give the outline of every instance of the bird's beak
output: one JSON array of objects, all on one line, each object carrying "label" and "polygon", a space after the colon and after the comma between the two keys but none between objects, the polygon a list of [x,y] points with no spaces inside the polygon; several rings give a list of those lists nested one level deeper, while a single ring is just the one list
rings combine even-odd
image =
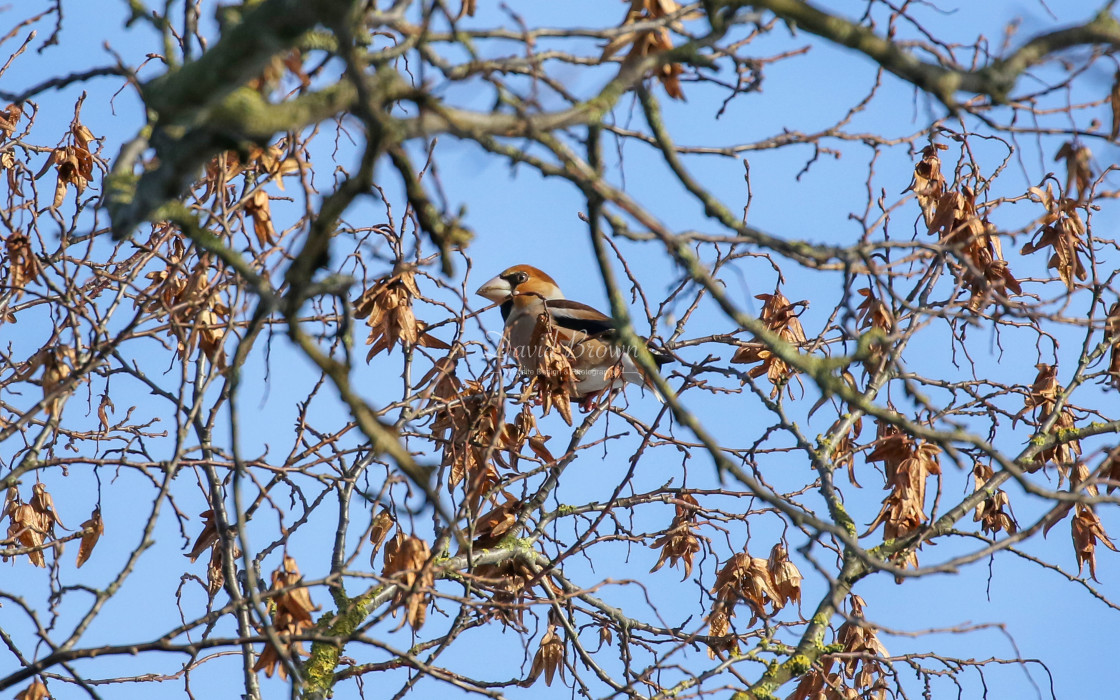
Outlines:
[{"label": "bird's beak", "polygon": [[504,280],[499,277],[495,277],[485,283],[476,290],[476,294],[494,302],[501,303],[509,299],[513,291],[508,281]]}]

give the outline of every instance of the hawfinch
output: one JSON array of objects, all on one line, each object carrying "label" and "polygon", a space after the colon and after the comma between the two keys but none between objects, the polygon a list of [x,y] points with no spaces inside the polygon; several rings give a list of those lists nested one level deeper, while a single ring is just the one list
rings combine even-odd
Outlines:
[{"label": "hawfinch", "polygon": [[[615,330],[612,318],[583,303],[567,300],[554,280],[541,270],[528,265],[515,265],[483,284],[475,293],[500,305],[505,325],[505,338],[522,372],[532,374],[535,370],[534,358],[542,356],[542,349],[533,347],[533,338],[542,314],[547,314],[559,340],[571,350],[571,364],[575,380],[574,397],[591,399],[609,388],[618,387],[627,382],[650,388],[658,399],[662,400],[652,382],[630,355],[614,342]],[[652,355],[659,366],[672,359],[650,348]]]}]

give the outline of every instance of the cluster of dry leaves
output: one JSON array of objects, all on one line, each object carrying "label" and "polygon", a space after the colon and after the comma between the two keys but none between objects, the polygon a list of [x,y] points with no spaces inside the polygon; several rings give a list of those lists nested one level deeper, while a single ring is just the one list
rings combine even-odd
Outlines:
[{"label": "cluster of dry leaves", "polygon": [[[1082,491],[1091,496],[1099,495],[1095,484],[1086,482],[1089,476],[1089,468],[1081,459],[1082,451],[1080,440],[1066,437],[1075,427],[1075,416],[1072,408],[1061,401],[1062,389],[1057,377],[1058,367],[1041,362],[1036,367],[1038,371],[1035,381],[1024,400],[1024,408],[1016,415],[1017,419],[1030,411],[1035,425],[1042,426],[1051,421],[1048,434],[1056,438],[1055,442],[1039,450],[1033,461],[1024,467],[1027,472],[1035,472],[1049,464],[1057,468],[1060,486],[1068,479],[1070,492]],[[1103,542],[1108,549],[1117,550],[1106,534],[1093,505],[1077,504],[1073,511],[1075,515],[1071,524],[1071,533],[1080,573],[1088,563],[1091,577],[1096,581],[1095,556],[1097,542]],[[1120,452],[1114,449],[1102,466],[1102,477],[1110,481],[1109,492],[1115,487],[1120,474],[1120,460],[1115,459]],[[1058,511],[1045,525],[1044,534],[1072,511],[1067,507]],[[976,515],[979,520],[980,512],[979,507]]]},{"label": "cluster of dry leaves", "polygon": [[542,415],[547,415],[554,406],[568,425],[572,425],[571,397],[576,395],[576,378],[572,365],[575,358],[572,346],[563,342],[549,315],[543,312],[538,318],[532,334],[529,346],[540,351],[535,356],[518,360],[524,373],[529,376],[529,383],[525,391],[526,397],[536,391],[536,398],[542,407]]},{"label": "cluster of dry leaves", "polygon": [[1010,297],[1009,293],[1022,294],[1021,286],[1009,270],[1007,261],[1003,258],[1001,245],[993,227],[979,216],[976,204],[976,194],[970,186],[962,185],[959,190],[949,189],[941,170],[941,162],[937,152],[948,148],[942,144],[931,144],[922,150],[922,158],[915,167],[913,181],[908,189],[916,193],[929,234],[938,236],[940,244],[956,251],[962,263],[950,265],[970,293],[968,308],[974,312],[980,312],[994,301],[1004,302]]},{"label": "cluster of dry leaves", "polygon": [[[264,188],[265,180],[275,183],[279,190],[285,191],[283,176],[298,171],[304,166],[298,155],[287,155],[282,142],[266,146],[254,146],[245,154],[229,151],[218,154],[207,163],[204,175],[200,181],[203,187],[198,202],[205,202],[214,197],[213,203],[207,206],[216,206],[247,214],[251,221],[252,236],[242,220],[242,227],[251,248],[255,245],[257,250],[263,252],[277,250],[276,245],[280,238],[275,229],[271,209],[271,198]],[[256,186],[247,194],[243,194],[243,187],[233,181],[241,174],[251,178]]]},{"label": "cluster of dry leaves", "polygon": [[[888,696],[888,684],[882,659],[889,655],[871,627],[864,622],[864,612],[865,603],[859,595],[850,596],[851,612],[847,619],[837,631],[835,644],[843,650],[837,654],[826,654],[822,656],[820,662],[802,677],[795,690],[787,700],[885,700]],[[832,670],[839,659],[839,667],[836,671]]]},{"label": "cluster of dry leaves", "polygon": [[[17,554],[26,554],[30,562],[37,567],[46,567],[44,551],[47,547],[55,547],[57,553],[61,554],[62,542],[51,542],[56,539],[55,525],[66,531],[55,509],[53,498],[43,483],[35,483],[32,489],[33,495],[29,502],[23,503],[17,487],[12,486],[7,491],[0,519],[7,517],[9,522],[6,539],[0,541],[0,547],[18,546]],[[88,559],[104,530],[100,508],[95,508],[89,520],[83,523],[79,531],[81,540],[76,565],[79,569]],[[2,560],[7,561],[9,555],[4,555]]]},{"label": "cluster of dry leaves", "polygon": [[501,480],[498,467],[517,470],[524,447],[528,446],[535,458],[547,463],[555,461],[545,443],[550,438],[541,434],[527,402],[511,422],[504,421],[504,395],[495,387],[476,380],[461,381],[455,370],[460,353],[454,352],[435,362],[432,369],[421,379],[420,385],[428,387],[423,394],[428,397],[425,409],[435,415],[430,429],[433,439],[442,446],[442,465],[450,470],[447,483],[450,491],[463,482],[471,512],[478,513],[483,500],[488,498],[497,503],[497,488]]},{"label": "cluster of dry leaves", "polygon": [[739,602],[745,603],[752,614],[748,626],[753,626],[758,618],[770,618],[791,601],[800,605],[802,576],[797,568],[789,559],[785,545],[779,541],[772,549],[767,559],[752,557],[746,551],[733,555],[719,571],[712,589],[715,599],[707,619],[710,631],[709,654],[714,658],[717,653],[728,651],[734,655],[739,654],[738,637],[729,633],[731,619]]},{"label": "cluster of dry leaves", "polygon": [[546,685],[550,686],[558,669],[562,680],[565,672],[564,659],[565,648],[563,640],[557,631],[557,626],[554,609],[550,613],[550,621],[545,634],[541,639],[538,649],[534,657],[528,678],[522,682],[522,686],[531,686],[544,672]]},{"label": "cluster of dry leaves", "polygon": [[[1035,366],[1038,371],[1035,380],[1024,401],[1024,408],[1016,415],[1016,419],[1028,412],[1032,412],[1032,418],[1035,425],[1042,426],[1053,420],[1049,430],[1050,434],[1057,435],[1075,428],[1075,417],[1072,407],[1064,403],[1058,408],[1061,389],[1057,376],[1058,366],[1044,363],[1040,363]],[[1061,479],[1068,477],[1070,468],[1076,463],[1082,453],[1082,448],[1078,439],[1057,442],[1039,451],[1034,462],[1026,467],[1027,471],[1034,472],[1042,468],[1048,463],[1057,466]]]},{"label": "cluster of dry leaves", "polygon": [[[828,430],[828,434],[834,436],[832,454],[832,461],[836,469],[847,468],[849,480],[854,486],[862,488],[855,476],[855,453],[857,445],[855,441],[862,434],[863,426],[862,412],[855,412],[841,415]],[[845,369],[841,373],[841,377],[853,390],[858,391],[858,387],[855,379],[851,372]],[[823,396],[809,412],[810,417],[821,406],[828,401],[828,396]],[[872,351],[882,352],[880,346],[874,345]],[[875,361],[869,358],[868,362]]]},{"label": "cluster of dry leaves", "polygon": [[[405,534],[400,528],[385,544],[382,577],[396,585],[392,602],[394,615],[403,608],[404,614],[400,626],[407,624],[414,630],[419,630],[426,620],[427,608],[431,605],[435,574],[431,549],[423,538]],[[514,624],[523,629],[522,618],[526,605],[524,601],[530,581],[536,573],[519,558],[512,557],[497,563],[476,566],[471,576],[480,589],[494,592],[488,612],[507,624]],[[512,531],[524,503],[505,493],[506,501],[489,512],[476,518],[473,527],[475,538],[472,545],[474,551],[481,552],[498,545]],[[545,669],[547,682],[551,683],[555,671],[554,642],[559,639],[554,636],[543,643],[526,685],[531,684]],[[395,523],[389,511],[383,508],[371,524],[369,539],[372,546],[371,566],[378,550]],[[541,585],[553,585],[547,579]]]},{"label": "cluster of dry leaves", "polygon": [[[1010,502],[1006,493],[1002,490],[996,490],[979,503],[975,509],[974,522],[980,522],[983,533],[994,534],[1002,531],[1012,534],[1018,529],[1016,521],[1010,511]],[[973,467],[974,489],[979,492],[994,475],[994,470],[989,466],[977,462]]]},{"label": "cluster of dry leaves", "polygon": [[649,573],[657,572],[668,560],[671,568],[676,568],[678,563],[684,561],[684,573],[683,580],[691,576],[694,555],[701,550],[701,543],[694,531],[699,527],[696,519],[700,511],[699,504],[691,494],[682,492],[675,498],[675,514],[668,529],[656,540],[650,546],[655,549],[662,549],[658,560]]},{"label": "cluster of dry leaves", "polygon": [[434,439],[442,445],[442,464],[449,469],[448,489],[453,490],[459,483],[463,483],[471,510],[477,513],[483,500],[491,496],[501,480],[495,458],[503,434],[507,434],[503,420],[503,405],[499,392],[488,391],[486,386],[475,380],[463,382],[455,375],[454,360],[443,358],[425,379],[433,382],[428,407],[433,410],[434,418],[431,428]]},{"label": "cluster of dry leaves", "polygon": [[[192,563],[204,552],[209,548],[211,555],[207,570],[207,590],[212,598],[223,586],[225,582],[225,549],[219,540],[219,534],[214,510],[210,509],[203,512],[199,515],[203,520],[203,528],[193,545],[190,551],[184,554]],[[235,546],[231,556],[240,556],[239,548]]]},{"label": "cluster of dry leaves", "polygon": [[90,130],[81,124],[76,113],[69,135],[67,145],[53,149],[49,157],[35,177],[36,180],[42,177],[54,166],[57,172],[56,185],[51,208],[58,209],[64,201],[70,185],[74,186],[79,197],[94,177],[93,171],[95,163],[103,167],[103,163],[90,150],[90,144],[94,142],[95,138]]},{"label": "cluster of dry leaves", "polygon": [[1075,507],[1076,514],[1071,523],[1072,537],[1080,574],[1088,563],[1091,578],[1096,581],[1096,566],[1095,552],[1098,541],[1102,542],[1112,551],[1118,551],[1116,547],[1108,537],[1099,518],[1096,514],[1092,506],[1078,503]]},{"label": "cluster of dry leaves", "polygon": [[1087,201],[1091,193],[1093,174],[1091,165],[1092,153],[1088,147],[1079,141],[1075,140],[1063,143],[1054,157],[1054,161],[1065,161],[1067,176],[1064,189],[1065,197],[1069,198],[1075,186],[1077,190],[1077,202]]},{"label": "cluster of dry leaves", "polygon": [[[13,230],[5,237],[6,267],[4,271],[6,293],[10,295],[10,301],[17,301],[22,297],[29,285],[37,279],[43,271],[38,256],[33,252],[30,238],[24,233],[18,230]],[[6,309],[0,317],[0,322],[15,323],[16,318]]]},{"label": "cluster of dry leaves", "polygon": [[422,626],[426,618],[427,607],[431,599],[430,591],[434,582],[434,574],[432,570],[432,556],[429,545],[424,539],[411,535],[406,535],[399,529],[385,546],[383,577],[395,580],[397,586],[394,598],[394,607],[403,605],[406,614],[400,625],[408,624],[416,631]]},{"label": "cluster of dry leaves", "polygon": [[19,104],[9,104],[6,108],[0,111],[0,140],[5,140],[11,137],[16,130],[23,114],[23,107]]},{"label": "cluster of dry leaves", "polygon": [[431,430],[433,437],[442,444],[442,464],[450,470],[448,477],[448,490],[453,489],[463,481],[471,509],[477,513],[481,503],[496,487],[500,481],[500,475],[492,457],[497,446],[502,426],[503,405],[497,392],[487,391],[486,387],[476,380],[462,382],[455,374],[453,361],[441,361],[448,371],[435,378],[429,406],[435,412]]},{"label": "cluster of dry leaves", "polygon": [[1086,230],[1077,208],[1084,206],[1078,201],[1067,198],[1055,198],[1051,187],[1048,183],[1045,190],[1034,186],[1029,189],[1030,196],[1044,205],[1047,211],[1034,238],[1021,249],[1024,255],[1048,248],[1052,251],[1047,268],[1055,270],[1070,291],[1078,281],[1085,281],[1087,273],[1081,258],[1087,254],[1084,238]]},{"label": "cluster of dry leaves", "polygon": [[[8,190],[14,197],[24,197],[20,184],[24,174],[17,166],[16,155],[12,149],[3,149],[0,153],[0,170],[5,171]],[[15,133],[23,113],[21,105],[15,104],[9,104],[7,108],[0,111],[0,142],[7,140]],[[9,236],[20,235],[17,231],[12,231]]]},{"label": "cluster of dry leaves", "polygon": [[[938,236],[939,243],[955,251],[962,262],[952,267],[969,293],[968,309],[979,313],[993,302],[1006,303],[1012,294],[1022,295],[1021,285],[1010,271],[994,227],[978,213],[975,191],[966,184],[956,190],[950,189],[942,172],[938,152],[948,148],[942,144],[931,144],[922,150],[909,190],[915,192],[929,233]],[[1047,269],[1053,269],[1069,290],[1088,277],[1082,258],[1087,254],[1085,239],[1086,229],[1078,210],[1085,207],[1092,183],[1091,151],[1085,146],[1072,141],[1062,146],[1055,159],[1066,163],[1067,176],[1062,197],[1055,197],[1052,186],[1028,188],[1028,197],[1046,207],[1046,213],[1040,220],[1040,228],[1021,250],[1023,256],[1041,250],[1051,250]],[[1076,187],[1077,198],[1071,197]]]},{"label": "cluster of dry leaves", "polygon": [[402,606],[405,614],[400,626],[407,624],[414,630],[419,630],[426,619],[427,608],[431,600],[431,589],[434,583],[433,560],[431,551],[427,542],[421,538],[406,534],[398,528],[392,538],[386,539],[397,523],[388,508],[382,507],[379,513],[372,519],[368,538],[372,548],[370,559],[371,566],[375,566],[375,557],[385,543],[382,577],[396,584],[393,602],[393,616]]},{"label": "cluster of dry leaves", "polygon": [[[881,510],[869,527],[868,532],[874,531],[880,524],[884,524],[884,539],[889,540],[898,539],[916,531],[926,519],[924,511],[927,478],[932,475],[941,475],[939,459],[940,447],[919,441],[884,422],[879,422],[875,447],[866,457],[867,462],[883,461],[886,480],[885,488],[891,491],[884,501]],[[903,566],[912,565],[916,567],[918,562],[916,551],[908,548],[895,556]]]},{"label": "cluster of dry leaves", "polygon": [[861,330],[876,329],[886,333],[893,331],[895,323],[894,315],[888,305],[874,294],[872,288],[862,288],[856,292],[865,299],[856,307],[857,322]]},{"label": "cluster of dry leaves", "polygon": [[[497,619],[503,624],[525,632],[524,613],[529,607],[533,586],[538,585],[545,589],[541,599],[558,597],[562,591],[547,577],[543,577],[520,556],[504,558],[501,562],[476,566],[473,572],[473,579],[479,589],[489,591],[492,596],[483,610],[484,615]],[[476,519],[474,526],[475,539],[472,544],[474,551],[481,552],[501,545],[516,533],[516,527],[525,504],[520,500],[506,494],[505,502]]]},{"label": "cluster of dry leaves", "polygon": [[[668,27],[664,25],[639,30],[627,29],[634,25],[654,22],[677,14],[682,7],[674,0],[629,0],[630,7],[621,25],[623,31],[607,44],[599,60],[606,61],[626,45],[632,45],[626,61],[631,62],[670,50],[673,46]],[[681,87],[679,77],[683,72],[683,67],[678,63],[664,63],[655,70],[655,74],[671,98],[683,100],[684,96]],[[689,16],[682,16],[673,21],[689,19]]]},{"label": "cluster of dry leaves", "polygon": [[[796,347],[801,347],[807,340],[803,327],[798,317],[797,310],[805,302],[793,303],[778,290],[773,294],[761,294],[754,297],[764,302],[763,307],[759,315],[759,320],[766,325],[767,329],[781,340]],[[762,363],[748,371],[748,376],[755,379],[765,373],[773,386],[771,398],[776,398],[782,386],[786,385],[794,372],[788,364],[773,354],[772,350],[763,342],[754,340],[738,348],[731,359],[731,363],[749,364]]]},{"label": "cluster of dry leaves", "polygon": [[[868,287],[857,290],[857,293],[864,298],[856,308],[856,321],[861,331],[868,330],[880,332],[883,337],[888,337],[895,327],[895,319],[891,308]],[[863,364],[868,374],[873,376],[881,370],[888,359],[887,347],[885,343],[876,342],[870,344],[867,349],[868,355],[863,359]],[[845,372],[845,380],[855,389],[856,383],[850,373]]]},{"label": "cluster of dry leaves", "polygon": [[1116,301],[1110,308],[1105,323],[1105,340],[1110,344],[1109,355],[1109,368],[1108,372],[1111,378],[1111,383],[1114,388],[1120,389],[1120,301]]},{"label": "cluster of dry leaves", "polygon": [[364,319],[370,331],[365,344],[371,346],[366,358],[367,363],[376,355],[399,344],[406,350],[417,345],[430,348],[448,350],[451,346],[425,332],[425,323],[417,319],[413,311],[413,300],[421,295],[415,280],[415,272],[408,266],[399,266],[392,274],[380,279],[363,292],[354,303],[354,316],[359,319]]},{"label": "cluster of dry leaves", "polygon": [[47,700],[51,697],[44,683],[40,680],[36,680],[28,687],[16,695],[14,700]]},{"label": "cluster of dry leaves", "polygon": [[211,278],[212,262],[208,254],[199,255],[193,265],[188,262],[193,253],[187,250],[182,238],[168,222],[156,226],[148,245],[157,250],[167,235],[172,237],[164,259],[165,269],[151,271],[145,276],[150,284],[141,293],[136,302],[137,306],[161,318],[168,318],[167,334],[175,340],[177,356],[184,361],[191,357],[197,347],[219,370],[226,367],[224,344],[230,327],[230,308],[221,300],[227,285],[223,278]]},{"label": "cluster of dry leaves", "polygon": [[272,626],[277,636],[279,647],[271,642],[266,644],[254,666],[254,672],[264,670],[266,677],[272,677],[278,670],[280,679],[285,679],[287,675],[285,660],[294,660],[297,656],[307,654],[301,641],[291,638],[303,634],[314,625],[310,614],[320,609],[312,604],[308,587],[302,586],[302,576],[294,559],[285,553],[281,566],[271,576],[272,584],[270,589]]},{"label": "cluster of dry leaves", "polygon": [[304,69],[305,54],[298,48],[293,48],[273,56],[260,75],[247,82],[248,87],[268,96],[280,87],[282,78],[288,75],[296,76],[302,88],[310,87],[311,79]]},{"label": "cluster of dry leaves", "polygon": [[[9,380],[3,383],[29,382],[40,384],[45,402],[44,409],[55,422],[59,419],[68,393],[67,385],[78,360],[74,348],[68,345],[49,342],[29,358]],[[42,376],[35,380],[31,378],[41,367],[43,371]]]},{"label": "cluster of dry leaves", "polygon": [[[456,366],[463,353],[456,350],[434,362],[431,370],[418,383],[426,400],[424,411],[432,416],[431,437],[442,447],[442,466],[446,469],[449,492],[462,484],[476,552],[495,547],[513,532],[524,504],[499,487],[503,478],[498,468],[517,471],[526,446],[535,460],[545,464],[556,462],[545,444],[548,438],[540,433],[529,403],[524,401],[519,412],[508,422],[504,417],[504,393],[475,379],[464,381],[456,375]],[[398,529],[385,546],[384,577],[398,583],[393,604],[406,610],[403,623],[418,629],[424,622],[433,582],[429,544]],[[534,578],[533,572],[516,557],[501,563],[476,567],[472,574],[481,589],[493,590],[492,613],[505,622],[520,624],[528,580]],[[370,563],[394,524],[391,514],[383,509],[371,526],[370,541],[374,548]],[[494,506],[487,512],[482,511],[487,502]]]},{"label": "cluster of dry leaves", "polygon": [[847,469],[849,480],[854,486],[861,487],[855,476],[855,457],[856,441],[862,433],[863,426],[862,415],[861,415],[844,427],[845,417],[838,418],[829,429],[829,434],[836,436],[833,443],[832,460],[837,469]]}]

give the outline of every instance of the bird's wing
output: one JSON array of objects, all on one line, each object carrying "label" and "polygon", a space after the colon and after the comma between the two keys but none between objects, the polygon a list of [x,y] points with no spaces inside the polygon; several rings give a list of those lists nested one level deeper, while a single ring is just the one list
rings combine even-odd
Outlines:
[{"label": "bird's wing", "polygon": [[557,326],[570,330],[582,332],[590,336],[606,337],[613,333],[615,329],[612,318],[583,303],[561,299],[545,301],[547,310]]},{"label": "bird's wing", "polygon": [[[545,301],[546,307],[557,326],[574,331],[581,331],[589,336],[611,342],[615,334],[616,329],[612,318],[585,304],[571,300],[557,299]],[[647,339],[642,337],[656,364],[660,367],[675,360],[672,356],[655,346]]]}]

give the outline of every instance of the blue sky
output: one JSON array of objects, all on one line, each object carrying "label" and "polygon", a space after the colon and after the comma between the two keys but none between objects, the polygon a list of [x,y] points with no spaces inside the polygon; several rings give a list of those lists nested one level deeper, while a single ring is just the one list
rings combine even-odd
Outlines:
[{"label": "blue sky", "polygon": [[[891,653],[932,650],[968,658],[1024,656],[1043,659],[1054,679],[1038,666],[987,668],[983,674],[998,698],[1048,696],[1051,681],[1058,697],[1093,697],[1120,680],[1108,653],[1115,613],[1058,574],[1004,553],[992,565],[976,563],[960,574],[896,583],[883,575],[859,583],[870,620],[906,632],[970,625],[998,625],[966,635],[881,636]],[[494,159],[472,145],[442,136],[436,148],[442,185],[453,208],[466,206],[466,222],[476,233],[469,290],[511,264],[526,262],[546,269],[573,298],[606,308],[585,225],[578,218],[587,203],[574,188]],[[760,58],[808,45],[806,54],[769,66],[760,92],[738,98],[717,121],[720,96],[708,87],[685,82],[686,103],[661,100],[667,121],[680,145],[726,145],[763,139],[788,129],[809,132],[834,124],[874,84],[875,70],[868,60],[800,33],[793,39],[780,28],[751,46]],[[814,154],[809,145],[750,153],[751,224],[781,237],[833,244],[854,243],[862,231],[851,217],[882,196],[889,205],[901,198],[917,158],[902,148],[886,149],[872,162],[873,149],[854,141],[827,140],[835,154],[823,154],[798,178]],[[113,637],[124,623],[140,638],[155,636],[206,603],[198,588],[187,585],[180,601],[175,592],[184,571],[205,577],[205,561],[187,566],[174,545],[195,536],[205,501],[186,474],[177,487],[178,504],[193,523],[185,534],[166,510],[155,533],[157,546],[82,640],[85,645]],[[140,23],[125,32],[123,3],[68,3],[59,47],[26,54],[4,78],[3,89],[15,91],[58,73],[113,63],[104,41],[129,62],[160,48],[157,37]],[[657,554],[640,543],[603,544],[603,560],[569,559],[567,574],[585,580],[640,578],[645,589],[606,584],[600,596],[656,620],[646,596],[667,623],[701,629],[704,595],[695,581],[680,583],[677,569],[646,576]],[[259,364],[246,370],[244,450],[284,453],[296,402],[306,396],[314,376],[278,337],[267,370]],[[1095,14],[1097,2],[1052,4],[1058,23],[1039,2],[948,3],[919,14],[934,33],[966,44],[982,33],[996,46],[1009,19],[1022,18],[1017,39]],[[101,470],[107,532],[96,557],[79,572],[64,568],[62,584],[104,585],[136,545],[151,482],[133,472]],[[684,193],[649,146],[626,142],[620,166],[613,141],[607,139],[608,175],[674,229],[714,230],[701,208]],[[922,130],[942,109],[889,74],[872,103],[846,130],[900,138]],[[631,437],[591,448],[567,472],[552,504],[605,500],[626,470]],[[82,121],[105,140],[102,155],[110,160],[141,123],[139,102],[127,87],[108,104],[105,78],[89,85]],[[1053,361],[1048,349],[1037,351],[1023,335],[1004,331],[1002,354],[990,329],[974,328],[975,359],[980,376],[1030,383],[1036,361]],[[442,660],[452,668],[493,668],[494,680],[515,677],[529,666],[517,664],[527,641],[515,633],[469,632]],[[685,480],[692,489],[717,487],[711,461],[698,451],[685,461],[674,449],[660,449],[645,458],[632,486],[638,492]],[[762,512],[743,522],[703,531],[716,551],[702,565],[709,587],[717,565],[749,538],[751,554],[762,557],[784,532],[783,522]],[[756,439],[761,405],[749,395],[694,398],[709,427],[728,445],[742,446]],[[529,25],[608,26],[622,19],[623,3],[516,3],[515,8]],[[1022,191],[1048,170],[1062,172],[1053,159],[1061,138],[1024,139],[997,184],[1000,196]],[[801,319],[812,337],[843,289],[839,275],[805,275],[788,266],[784,292],[792,299],[819,299]],[[685,163],[736,212],[746,200],[743,163],[711,156],[686,156]],[[95,499],[92,474],[76,470],[69,476],[43,474],[69,527],[82,522]],[[678,277],[655,246],[621,244],[643,287],[659,299]],[[775,274],[764,261],[745,261],[725,277],[736,300],[757,313],[754,295],[774,291]],[[309,578],[326,570],[331,522],[326,518],[294,535],[291,548]],[[956,378],[968,376],[967,365],[955,366],[945,350],[947,340],[932,329],[908,359],[918,368]],[[356,370],[355,378],[374,402],[394,399],[391,380],[401,372],[398,353]],[[874,469],[864,466],[862,491],[841,483],[847,504],[862,527],[872,522],[884,493]],[[1076,568],[1067,521],[1023,548],[1072,572]],[[36,132],[63,134],[80,87],[44,95]],[[78,663],[90,675],[177,671],[182,657]],[[199,672],[191,685],[197,697],[219,697],[240,680],[235,654],[211,664],[226,674]],[[773,484],[805,483],[806,463],[777,451],[758,467]],[[46,574],[18,561],[3,584],[42,605]],[[1079,81],[1071,102],[1088,102],[1106,95],[1113,76],[1098,66]],[[898,241],[918,235],[918,206],[912,201],[893,214],[888,233]],[[161,684],[111,687],[105,695],[123,698],[182,693],[181,679]],[[1013,271],[1021,277],[1044,275],[1044,263],[1017,255],[1024,238],[1003,243]],[[0,326],[0,339],[17,347],[43,344],[47,328]],[[945,502],[971,491],[971,475],[943,460]],[[666,506],[636,511],[633,531],[654,533],[667,525],[673,510]],[[1101,548],[1098,552],[1099,587],[1107,596],[1120,576],[1117,556]],[[1006,156],[1003,144],[973,138],[977,161],[989,174]],[[805,576],[805,612],[809,615],[826,580],[805,560],[794,555]],[[1037,216],[1037,207],[1021,204],[1001,208],[995,223],[1012,230]],[[726,322],[705,305],[685,337],[728,331]],[[346,213],[348,223],[367,226],[383,217],[381,204],[366,200]],[[640,107],[624,98],[613,116],[616,125],[645,128]],[[414,641],[389,618],[370,632],[403,649]],[[1016,514],[1024,524],[1042,503],[1008,486]],[[159,415],[158,402],[133,389],[115,403]],[[329,186],[331,152],[325,140],[315,155],[321,192]],[[0,607],[0,626],[16,635],[28,629],[13,605]],[[324,426],[345,417],[327,393],[317,400]],[[566,443],[569,429],[553,417],[541,423],[555,447]],[[567,697],[571,689],[540,685],[509,697]],[[651,421],[659,411],[652,399],[631,395],[633,413]],[[1098,172],[1114,161],[1116,147],[1092,140]],[[836,414],[824,410],[804,423],[809,436],[824,432]],[[923,549],[922,563],[947,559],[959,543]],[[1105,207],[1094,220],[1097,232],[1115,230],[1116,210]],[[582,76],[567,87],[585,95],[600,85],[599,76]],[[473,25],[492,24],[500,12],[484,0]],[[466,107],[486,108],[485,95],[455,94]],[[276,523],[272,517],[250,533],[270,542]],[[723,509],[744,511],[762,504],[724,498]],[[1107,531],[1118,533],[1114,508],[1101,511]],[[704,651],[689,650],[684,665],[703,667]],[[622,433],[625,427],[616,417],[595,435]],[[55,683],[59,698],[82,697],[81,690]],[[335,698],[359,697],[354,684],[341,684]],[[834,9],[856,16],[864,5],[840,2]],[[76,600],[59,611],[65,622],[82,608]],[[438,322],[441,308],[418,309],[425,321]],[[418,692],[434,695],[453,691],[430,682]],[[0,454],[7,462],[19,454],[17,445],[3,445]],[[977,697],[978,676],[966,674],[969,697]],[[1074,348],[1080,337],[1063,330],[1062,342]],[[277,698],[285,686],[274,680],[264,685]],[[827,567],[834,562],[818,547],[811,552]],[[313,600],[328,607],[328,593],[318,588]],[[804,545],[804,535],[789,531],[792,547]],[[365,697],[383,697],[371,679]],[[944,158],[947,165],[961,155],[955,145]],[[1109,442],[1086,442],[1086,455]],[[395,691],[404,678],[398,673],[387,686]],[[1108,123],[1108,105],[1101,105],[1098,118]],[[530,661],[540,631],[528,641]],[[800,410],[817,399],[809,389]],[[10,7],[0,20],[21,16]],[[484,322],[497,328],[496,310]],[[864,441],[875,431],[866,420]]]}]

